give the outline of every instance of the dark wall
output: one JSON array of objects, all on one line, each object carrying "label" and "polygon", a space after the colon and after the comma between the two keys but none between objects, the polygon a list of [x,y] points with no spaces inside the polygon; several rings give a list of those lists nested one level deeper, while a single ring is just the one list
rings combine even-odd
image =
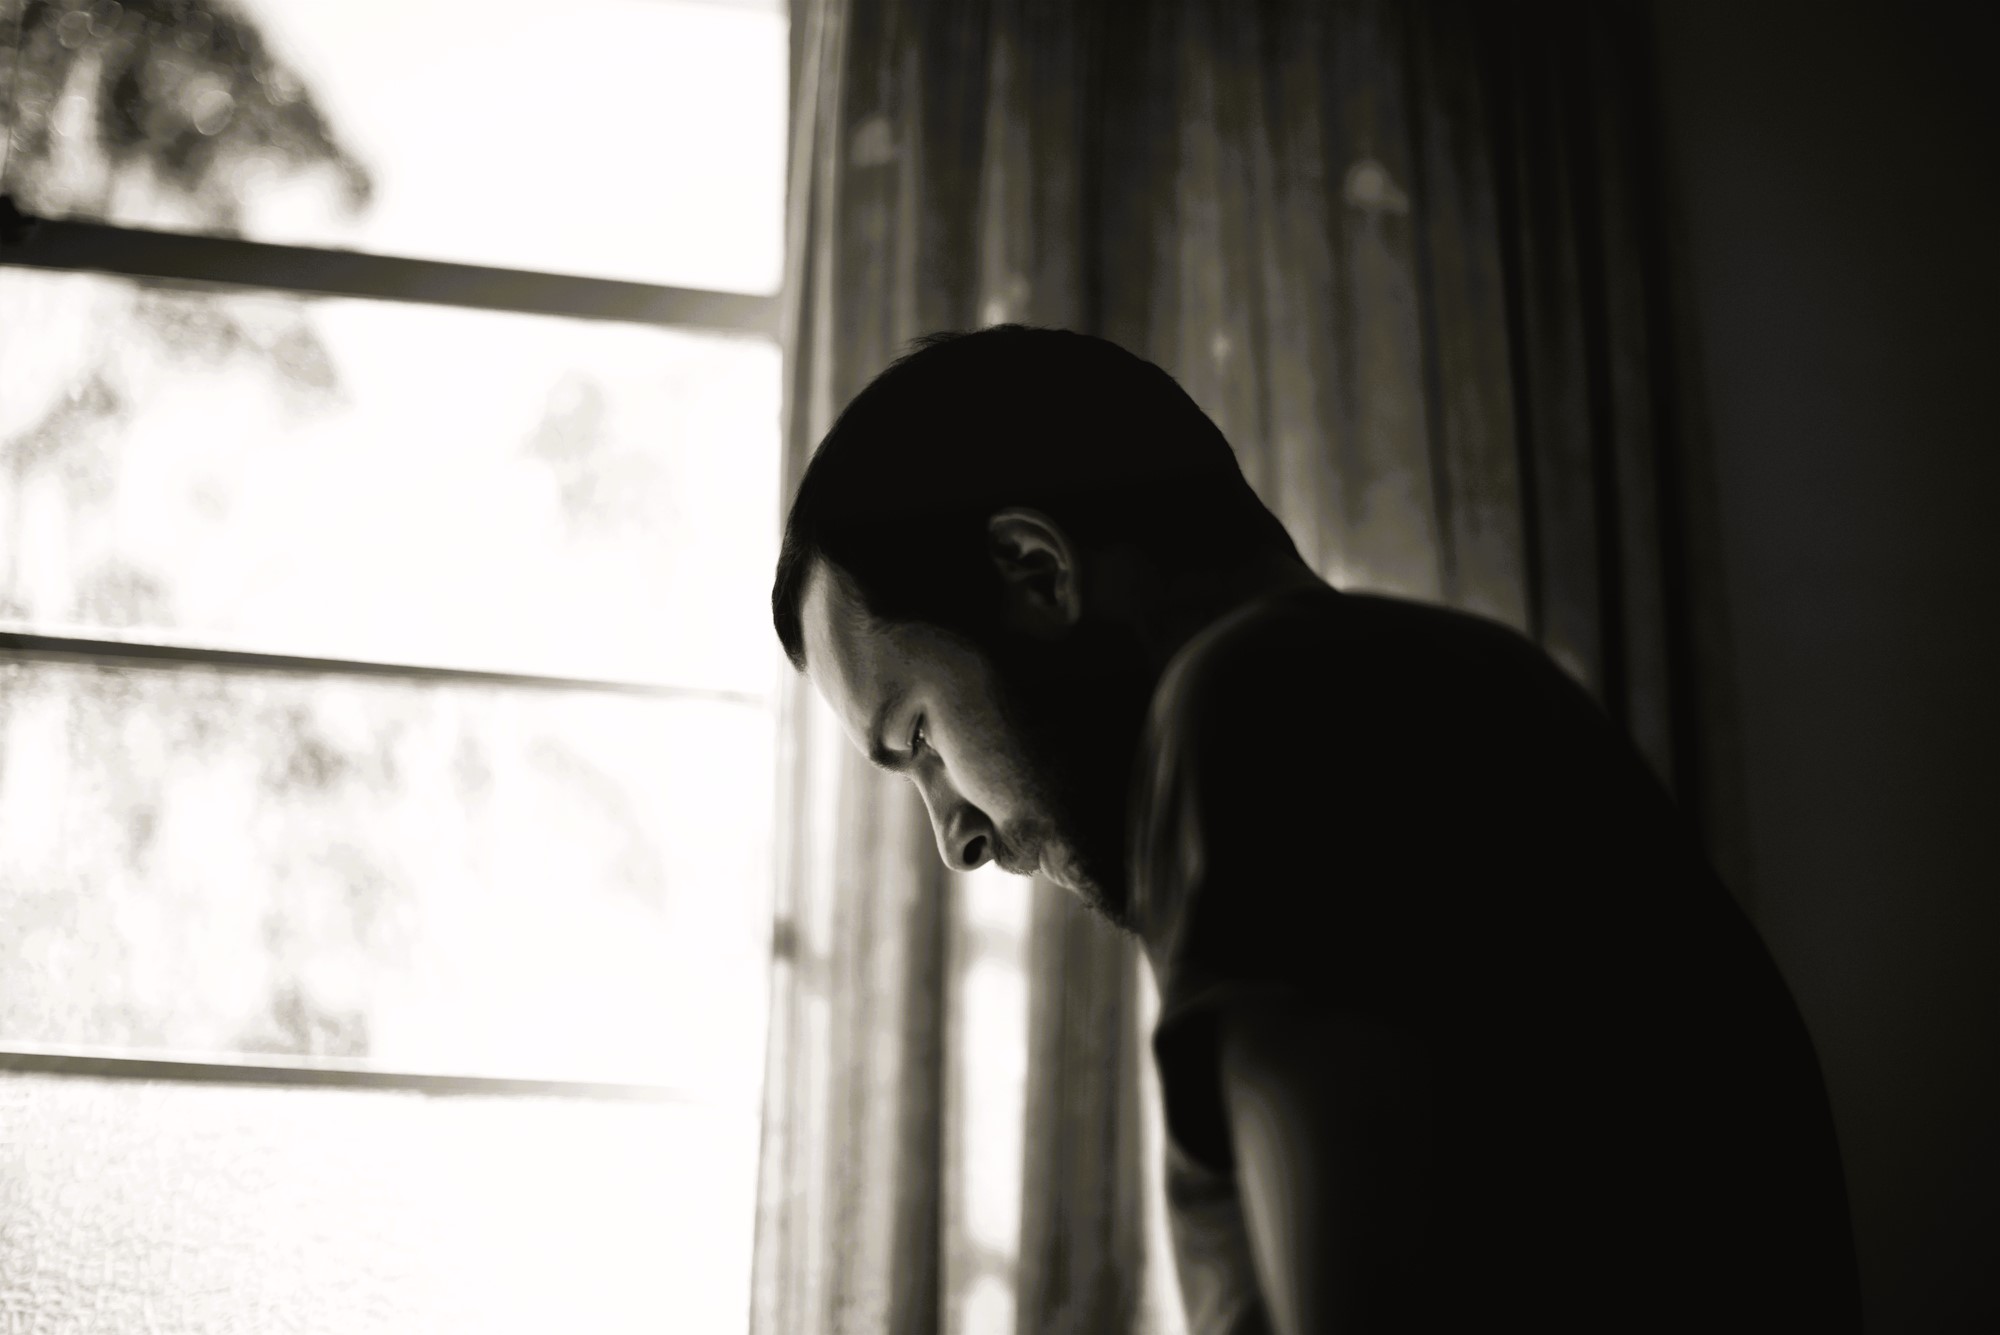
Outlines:
[{"label": "dark wall", "polygon": [[1734,662],[1750,903],[1815,1033],[1844,1144],[1872,1332],[2000,1330],[2000,1156],[2000,595],[2000,206],[2000,136],[1991,93],[2000,42],[1988,5],[1651,0],[1667,219],[1680,321],[1684,434],[1708,452],[1719,506],[1718,563]]}]

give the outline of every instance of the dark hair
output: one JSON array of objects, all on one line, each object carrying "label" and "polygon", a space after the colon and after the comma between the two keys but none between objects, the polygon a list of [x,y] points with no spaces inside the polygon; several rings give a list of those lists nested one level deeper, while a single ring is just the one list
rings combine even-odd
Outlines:
[{"label": "dark hair", "polygon": [[1008,505],[1040,509],[1079,545],[1135,544],[1164,572],[1234,566],[1263,553],[1298,555],[1290,536],[1247,484],[1232,450],[1216,426],[1165,371],[1107,341],[1065,330],[999,325],[974,332],[929,334],[875,378],[841,413],[804,471],[787,519],[772,594],[774,626],[794,667],[805,669],[801,603],[814,562],[824,560],[846,574],[868,614],[881,623],[923,622],[978,642],[997,611],[1000,582],[990,560],[985,523]]}]

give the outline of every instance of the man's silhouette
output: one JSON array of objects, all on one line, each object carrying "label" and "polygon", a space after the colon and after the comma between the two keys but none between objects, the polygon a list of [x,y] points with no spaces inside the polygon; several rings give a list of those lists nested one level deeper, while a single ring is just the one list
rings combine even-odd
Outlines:
[{"label": "man's silhouette", "polygon": [[1168,375],[1108,343],[1068,332],[1009,326],[924,340],[849,404],[806,469],[788,521],[772,600],[779,637],[862,751],[922,793],[946,864],[1044,875],[1141,940],[1162,996],[1154,1043],[1168,1127],[1167,1184],[1178,1270],[1193,1332],[1536,1331],[1856,1331],[1860,1325],[1850,1226],[1833,1128],[1814,1049],[1779,973],[1657,781],[1594,701],[1524,638],[1497,624],[1425,604],[1338,592],[1316,577],[1244,480],[1226,441]]}]

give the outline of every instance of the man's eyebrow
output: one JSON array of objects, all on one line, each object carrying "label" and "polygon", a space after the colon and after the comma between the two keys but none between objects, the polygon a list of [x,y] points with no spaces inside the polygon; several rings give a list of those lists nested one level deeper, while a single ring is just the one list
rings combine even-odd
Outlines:
[{"label": "man's eyebrow", "polygon": [[906,762],[886,745],[883,735],[890,717],[902,704],[907,694],[906,687],[898,686],[891,691],[878,708],[871,721],[867,739],[869,750],[868,757],[873,764],[882,769],[896,771],[904,767]]}]

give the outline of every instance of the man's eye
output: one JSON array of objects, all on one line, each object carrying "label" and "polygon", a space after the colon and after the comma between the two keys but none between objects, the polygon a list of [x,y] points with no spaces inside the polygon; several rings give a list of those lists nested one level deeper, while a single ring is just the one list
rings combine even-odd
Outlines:
[{"label": "man's eye", "polygon": [[920,716],[914,726],[910,741],[910,747],[913,755],[920,753],[927,743],[925,728],[925,720]]}]

